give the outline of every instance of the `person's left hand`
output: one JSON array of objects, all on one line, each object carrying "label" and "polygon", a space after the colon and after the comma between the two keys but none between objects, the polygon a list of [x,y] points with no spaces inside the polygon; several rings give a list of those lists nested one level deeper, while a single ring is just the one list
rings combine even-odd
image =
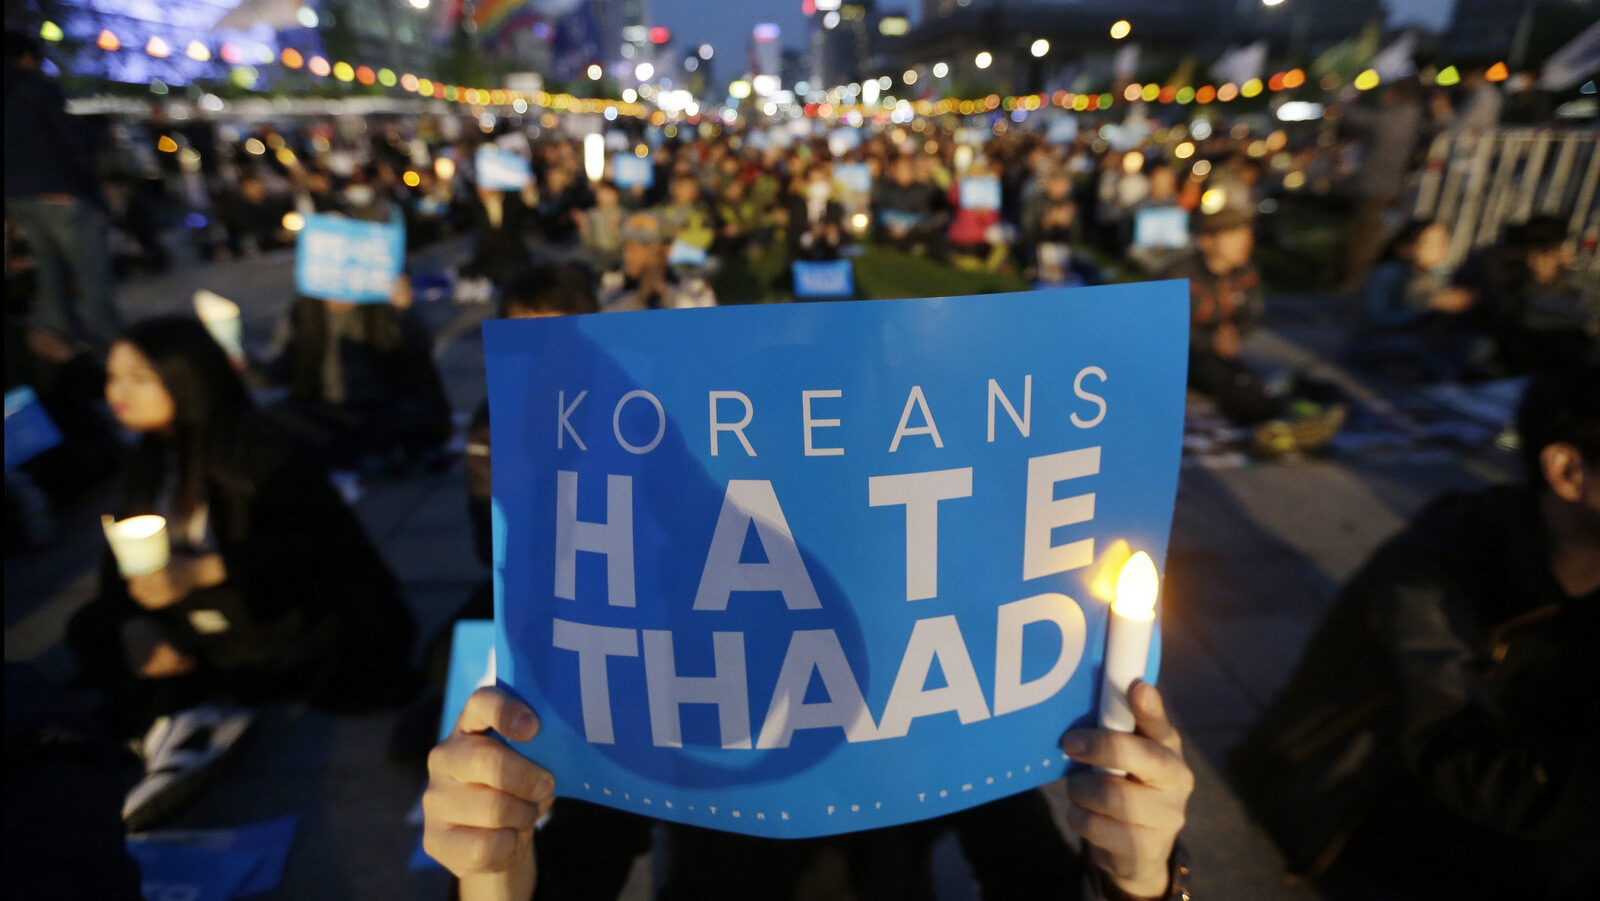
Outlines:
[{"label": "person's left hand", "polygon": [[1123,892],[1136,897],[1153,898],[1163,896],[1169,889],[1169,863],[1178,834],[1184,824],[1186,804],[1195,786],[1194,775],[1183,759],[1180,735],[1168,719],[1160,693],[1152,686],[1139,681],[1129,693],[1137,731],[1130,733],[1091,728],[1073,729],[1062,738],[1062,748],[1074,761],[1096,767],[1126,771],[1127,776],[1116,776],[1099,769],[1086,768],[1067,777],[1068,822],[1085,843],[1090,857]]},{"label": "person's left hand", "polygon": [[139,605],[149,610],[159,610],[177,603],[199,588],[211,587],[225,580],[226,576],[220,556],[213,554],[203,557],[175,554],[161,571],[127,578],[129,594]]}]

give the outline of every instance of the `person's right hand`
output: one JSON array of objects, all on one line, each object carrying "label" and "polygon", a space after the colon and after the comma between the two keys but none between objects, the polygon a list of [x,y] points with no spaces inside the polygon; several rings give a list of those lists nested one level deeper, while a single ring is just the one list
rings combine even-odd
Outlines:
[{"label": "person's right hand", "polygon": [[539,731],[539,719],[529,707],[496,687],[485,687],[471,694],[450,737],[433,749],[428,758],[429,783],[423,798],[425,851],[459,878],[462,901],[493,898],[523,900],[532,897],[536,876],[533,842],[536,824],[553,803],[554,776],[488,733],[491,729],[514,741],[530,741]]}]

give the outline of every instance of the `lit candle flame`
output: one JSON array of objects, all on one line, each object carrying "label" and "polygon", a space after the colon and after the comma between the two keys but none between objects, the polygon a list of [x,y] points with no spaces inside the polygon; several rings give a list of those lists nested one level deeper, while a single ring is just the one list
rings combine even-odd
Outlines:
[{"label": "lit candle flame", "polygon": [[1159,577],[1152,559],[1147,552],[1139,551],[1131,556],[1122,567],[1116,581],[1116,598],[1113,605],[1114,612],[1119,616],[1143,621],[1154,619],[1154,609],[1159,590]]}]

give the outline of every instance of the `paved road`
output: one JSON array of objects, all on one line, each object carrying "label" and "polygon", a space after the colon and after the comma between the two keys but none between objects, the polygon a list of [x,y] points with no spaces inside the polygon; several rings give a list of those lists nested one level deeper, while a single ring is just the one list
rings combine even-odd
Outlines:
[{"label": "paved road", "polygon": [[[1337,586],[1382,539],[1436,492],[1504,478],[1510,464],[1503,454],[1487,452],[1253,466],[1222,470],[1184,468],[1168,565],[1163,683],[1189,742],[1189,759],[1200,777],[1185,837],[1193,855],[1197,897],[1313,899],[1313,891],[1284,885],[1277,856],[1237,803],[1218,772],[1223,754],[1281,683]],[[395,716],[339,717],[285,707],[266,710],[231,773],[173,824],[182,827],[235,825],[293,812],[302,820],[283,886],[272,898],[437,899],[444,897],[443,875],[406,868],[418,831],[405,821],[423,785],[423,775],[388,762],[384,751]],[[487,575],[472,554],[460,467],[450,472],[366,485],[356,508],[403,583],[426,635]],[[90,504],[66,518],[58,545],[6,566],[6,658],[38,660],[48,671],[62,672],[67,664],[58,643],[64,621],[94,590],[89,571],[99,554],[98,505]],[[282,255],[197,267],[123,286],[121,301],[133,316],[186,309],[193,291],[204,286],[238,301],[245,312],[247,345],[264,348],[293,295],[290,258]],[[1328,377],[1341,377],[1323,362],[1338,343],[1344,306],[1333,299],[1273,298],[1266,331],[1251,338],[1247,352],[1282,365],[1310,366]],[[440,337],[437,353],[455,408],[469,412],[483,396],[482,354],[476,326],[484,310],[431,303],[423,308]],[[974,896],[953,845],[945,844],[935,862],[944,901],[966,901]],[[421,257],[424,266],[446,263],[464,250],[459,243],[436,247]],[[632,898],[648,898],[649,862],[641,862],[629,891]]]}]

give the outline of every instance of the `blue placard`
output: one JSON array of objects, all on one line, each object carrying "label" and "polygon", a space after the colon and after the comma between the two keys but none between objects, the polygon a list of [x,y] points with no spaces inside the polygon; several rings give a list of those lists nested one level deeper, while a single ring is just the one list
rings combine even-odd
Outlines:
[{"label": "blue placard", "polygon": [[500,683],[532,703],[544,722],[539,738],[515,747],[555,772],[557,792],[657,818],[764,836],[799,837],[860,830],[941,815],[1058,779],[1067,764],[1056,743],[1066,728],[1095,721],[1107,614],[1104,570],[1119,541],[1164,560],[1176,489],[1184,402],[1189,298],[1183,281],[980,297],[733,307],[484,323],[492,418],[497,666]]},{"label": "blue placard", "polygon": [[991,176],[966,176],[959,181],[959,196],[960,206],[964,209],[998,211],[1001,207],[1001,184],[998,178]]},{"label": "blue placard", "polygon": [[872,190],[872,177],[870,167],[865,163],[840,163],[833,166],[833,177],[836,184],[847,191],[859,194],[870,194]]},{"label": "blue placard", "polygon": [[62,436],[30,386],[20,386],[5,392],[4,427],[4,469],[8,471],[61,444]]},{"label": "blue placard", "polygon": [[304,295],[323,299],[356,303],[389,302],[395,280],[402,270],[405,244],[403,224],[362,221],[331,214],[310,214],[305,217],[305,224],[298,237],[295,266],[297,290]]},{"label": "blue placard", "polygon": [[520,191],[532,182],[531,163],[526,157],[490,144],[483,144],[478,147],[474,159],[477,186],[484,189]]},{"label": "blue placard", "polygon": [[617,155],[613,159],[613,179],[619,188],[625,189],[640,188],[648,190],[654,185],[654,166],[651,160],[630,153]]},{"label": "blue placard", "polygon": [[708,260],[708,254],[707,250],[679,239],[673,241],[669,247],[667,263],[671,266],[702,267],[706,265]]},{"label": "blue placard", "polygon": [[910,231],[916,229],[925,222],[927,217],[921,214],[888,209],[883,209],[880,214],[880,223],[886,228],[893,230]]},{"label": "blue placard", "polygon": [[854,297],[855,291],[852,260],[838,260],[823,262],[796,261],[792,266],[794,297],[806,299],[838,299]]},{"label": "blue placard", "polygon": [[1079,131],[1078,119],[1070,114],[1064,114],[1051,120],[1047,127],[1046,140],[1053,144],[1068,144],[1075,140]]},{"label": "blue placard", "polygon": [[1180,207],[1153,207],[1139,210],[1134,221],[1133,245],[1142,248],[1182,248],[1187,246],[1189,241],[1189,214]]}]

